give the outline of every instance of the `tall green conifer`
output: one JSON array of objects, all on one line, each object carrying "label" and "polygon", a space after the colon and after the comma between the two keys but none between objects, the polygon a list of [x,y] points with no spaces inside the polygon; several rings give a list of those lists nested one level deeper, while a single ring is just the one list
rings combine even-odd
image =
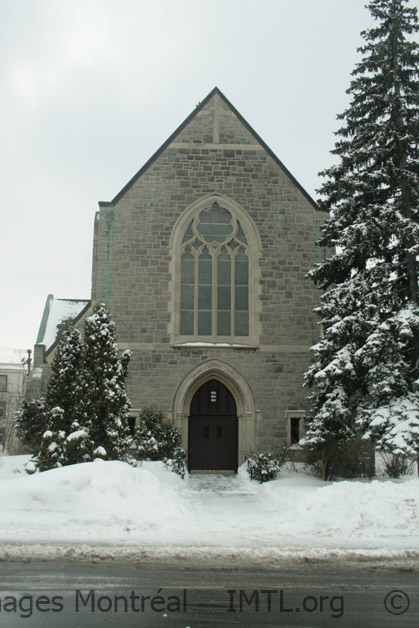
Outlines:
[{"label": "tall green conifer", "polygon": [[[47,428],[43,435],[40,450],[37,461],[38,468],[42,471],[52,468],[70,464],[67,453],[67,437],[71,434],[73,425],[75,408],[80,398],[80,388],[77,382],[77,376],[80,366],[82,344],[80,332],[74,326],[73,322],[70,318],[65,324],[56,349],[51,368],[51,375],[48,382],[45,401],[45,420]],[[80,462],[87,459],[80,457]]]},{"label": "tall green conifer", "polygon": [[129,434],[128,415],[130,404],[126,394],[125,383],[131,352],[125,351],[120,358],[115,337],[115,324],[111,319],[108,311],[104,305],[100,304],[95,310],[93,314],[86,319],[84,330],[84,341],[82,353],[81,366],[78,373],[77,381],[81,391],[80,401],[76,408],[76,419],[88,432],[94,444],[94,455],[109,459],[123,459],[127,452],[132,440]]},{"label": "tall green conifer", "polygon": [[51,375],[49,379],[46,394],[46,405],[47,413],[52,411],[56,407],[60,407],[62,411],[62,422],[61,429],[70,434],[71,425],[75,417],[74,412],[76,404],[80,397],[80,388],[77,382],[77,374],[80,366],[82,347],[81,333],[74,327],[73,321],[70,318],[66,323],[62,332],[56,349],[51,368]]},{"label": "tall green conifer", "polygon": [[312,395],[312,415],[307,424],[307,442],[312,447],[326,448],[350,440],[360,431],[366,437],[373,437],[381,448],[405,455],[417,454],[419,450],[419,307],[418,287],[419,267],[419,148],[419,47],[414,38],[418,31],[417,11],[409,6],[408,0],[373,0],[367,5],[377,25],[362,33],[365,44],[359,50],[363,58],[355,67],[349,89],[350,103],[346,111],[337,117],[344,123],[336,134],[339,138],[332,153],[338,158],[337,164],[320,173],[326,179],[319,191],[322,197],[319,207],[331,213],[322,230],[320,246],[333,248],[337,251],[308,274],[324,291],[318,310],[324,331],[322,339],[314,349],[316,361],[306,374],[306,385],[315,389]]}]

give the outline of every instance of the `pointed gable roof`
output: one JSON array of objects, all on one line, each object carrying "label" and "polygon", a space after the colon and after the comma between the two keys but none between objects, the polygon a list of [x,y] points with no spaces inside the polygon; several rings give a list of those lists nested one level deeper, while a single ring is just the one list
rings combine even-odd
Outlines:
[{"label": "pointed gable roof", "polygon": [[86,299],[56,299],[51,293],[47,298],[37,338],[36,345],[40,344],[45,345],[46,355],[55,347],[58,342],[63,323],[69,318],[73,319],[75,323],[85,314],[92,302]]},{"label": "pointed gable roof", "polygon": [[130,180],[114,198],[112,201],[99,201],[99,207],[114,207],[125,194],[156,160],[169,146],[183,130],[204,108],[215,95],[218,95],[243,125],[274,161],[293,182],[300,191],[317,211],[319,208],[313,199],[275,154],[256,132],[240,113],[216,86],[196,107],[174,132],[161,146],[144,165]]}]

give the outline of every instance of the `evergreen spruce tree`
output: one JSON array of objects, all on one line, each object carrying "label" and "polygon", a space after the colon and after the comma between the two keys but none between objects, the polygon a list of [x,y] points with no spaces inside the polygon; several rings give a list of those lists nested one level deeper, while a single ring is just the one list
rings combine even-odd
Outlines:
[{"label": "evergreen spruce tree", "polygon": [[45,405],[45,419],[47,428],[43,436],[36,465],[41,471],[56,467],[85,461],[92,458],[85,453],[89,450],[88,444],[83,439],[83,447],[75,448],[76,441],[68,441],[74,431],[73,426],[75,418],[75,409],[80,400],[81,392],[77,382],[77,376],[80,366],[82,345],[80,332],[74,328],[73,321],[69,318],[63,327],[51,367],[51,374],[47,387]]},{"label": "evergreen spruce tree", "polygon": [[374,439],[380,448],[404,455],[417,455],[419,451],[419,302],[418,294],[419,216],[419,149],[419,46],[413,39],[418,30],[417,11],[409,6],[408,0],[373,0],[367,5],[377,25],[362,33],[365,45],[360,48],[362,59],[355,67],[349,89],[350,103],[346,111],[337,118],[345,122],[336,134],[339,138],[332,153],[338,157],[338,163],[319,174],[327,178],[319,191],[322,196],[320,208],[331,213],[323,228],[319,246],[336,248],[336,252],[308,274],[324,290],[318,310],[325,333],[315,350],[315,362],[306,374],[305,385],[315,388],[312,397],[312,417],[308,420],[306,439],[309,446],[326,453],[323,464],[327,465],[327,451],[353,438],[359,432]]},{"label": "evergreen spruce tree", "polygon": [[15,426],[17,435],[23,444],[28,448],[30,452],[34,453],[39,451],[41,445],[43,434],[46,430],[45,407],[45,400],[43,396],[38,399],[28,401],[23,399],[20,407],[15,416]]},{"label": "evergreen spruce tree", "polygon": [[154,461],[172,458],[176,449],[181,446],[181,433],[177,428],[163,419],[163,413],[157,408],[152,406],[143,408],[138,419],[138,423],[135,430],[134,439],[135,444],[138,454],[139,460],[150,460]]},{"label": "evergreen spruce tree", "polygon": [[93,457],[93,443],[87,430],[81,427],[77,421],[73,421],[70,431],[64,442],[65,460],[65,464],[68,465],[91,461]]},{"label": "evergreen spruce tree", "polygon": [[48,423],[48,429],[44,432],[42,441],[40,451],[36,460],[36,466],[40,471],[44,471],[66,465],[67,461],[65,450],[65,441],[66,435],[65,431],[61,429],[64,421],[64,411],[56,405],[50,413]]},{"label": "evergreen spruce tree", "polygon": [[75,407],[80,395],[80,389],[77,383],[77,375],[80,365],[82,346],[81,335],[79,331],[75,328],[72,320],[68,319],[64,325],[51,367],[51,375],[49,379],[46,394],[46,406],[47,414],[57,407],[61,408],[62,412],[62,422],[61,429],[68,435],[71,430],[71,425],[75,417],[74,412]]},{"label": "evergreen spruce tree", "polygon": [[81,359],[81,366],[78,372],[77,382],[80,390],[80,397],[75,409],[75,416],[78,422],[89,435],[93,444],[93,456],[112,460],[125,458],[132,440],[129,433],[128,420],[128,412],[130,405],[125,389],[125,381],[131,353],[127,350],[119,358],[118,347],[115,338],[115,324],[111,319],[109,313],[104,305],[100,304],[86,320],[84,330],[84,341]]}]

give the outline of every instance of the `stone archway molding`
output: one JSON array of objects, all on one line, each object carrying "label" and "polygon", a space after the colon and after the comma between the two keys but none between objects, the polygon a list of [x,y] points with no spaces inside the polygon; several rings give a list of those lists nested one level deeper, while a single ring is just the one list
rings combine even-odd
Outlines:
[{"label": "stone archway molding", "polygon": [[256,432],[260,413],[257,409],[253,393],[247,380],[238,370],[222,360],[211,358],[192,369],[184,378],[179,385],[174,395],[168,418],[181,430],[183,443],[186,450],[188,442],[188,422],[191,402],[196,391],[209,380],[216,379],[225,385],[231,392],[236,403],[238,420],[238,461],[239,467],[256,449]]}]

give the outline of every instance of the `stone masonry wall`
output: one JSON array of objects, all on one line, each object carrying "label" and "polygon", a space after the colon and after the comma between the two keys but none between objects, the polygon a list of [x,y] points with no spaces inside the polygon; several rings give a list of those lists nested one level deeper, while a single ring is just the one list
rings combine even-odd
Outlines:
[{"label": "stone masonry wall", "polygon": [[[215,94],[113,207],[106,203],[101,206],[95,245],[92,299],[106,301],[116,320],[119,346],[133,349],[128,391],[134,408],[154,404],[167,413],[180,382],[201,361],[215,357],[232,365],[246,378],[253,392],[261,417],[258,427],[258,449],[267,450],[280,445],[286,438],[286,410],[304,410],[306,393],[302,388],[302,376],[311,360],[309,347],[318,341],[318,324],[313,312],[319,293],[305,275],[319,257],[314,244],[319,222],[323,217],[298,187],[235,114],[219,94]],[[169,333],[171,294],[170,256],[169,241],[176,220],[189,205],[209,193],[218,193],[233,199],[250,215],[259,231],[262,245],[260,267],[259,347],[255,349],[209,348],[176,348],[171,345]]]}]

